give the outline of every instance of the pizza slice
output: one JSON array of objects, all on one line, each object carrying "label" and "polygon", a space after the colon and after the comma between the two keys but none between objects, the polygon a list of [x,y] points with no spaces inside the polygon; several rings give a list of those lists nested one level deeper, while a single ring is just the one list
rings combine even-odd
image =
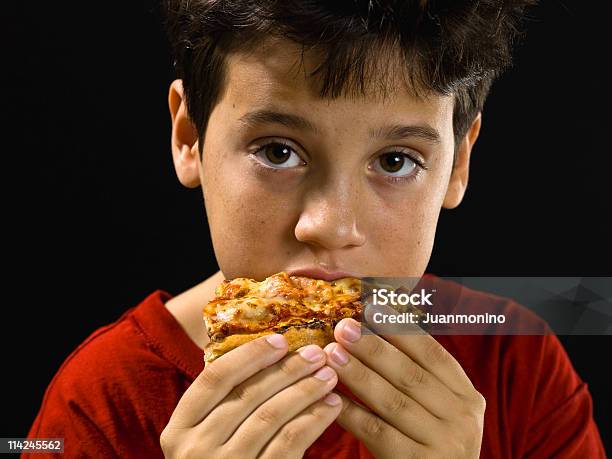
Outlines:
[{"label": "pizza slice", "polygon": [[271,276],[260,282],[246,278],[237,278],[230,281],[225,279],[215,290],[216,297],[205,306],[203,314],[210,342],[205,349],[205,360],[207,364],[240,345],[264,335],[276,333],[283,334],[287,339],[290,352],[308,344],[316,344],[322,347],[333,341],[333,330],[336,324],[345,317],[361,320],[362,304],[360,300],[361,290],[361,281],[356,278],[343,278],[331,282],[300,276],[290,276],[284,271]]}]

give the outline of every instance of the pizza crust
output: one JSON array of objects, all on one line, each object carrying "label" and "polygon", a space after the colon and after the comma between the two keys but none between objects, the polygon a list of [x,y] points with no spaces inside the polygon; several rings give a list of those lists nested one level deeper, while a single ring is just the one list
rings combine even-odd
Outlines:
[{"label": "pizza crust", "polygon": [[241,345],[265,335],[276,333],[280,333],[284,335],[288,342],[288,351],[291,352],[309,344],[314,344],[323,347],[334,341],[333,326],[329,323],[317,325],[317,328],[310,328],[306,326],[293,326],[289,327],[285,330],[277,331],[270,329],[258,333],[248,334],[236,334],[225,337],[222,341],[218,342],[210,341],[205,350],[204,354],[206,365],[219,357]]},{"label": "pizza crust", "polygon": [[333,329],[340,320],[350,317],[361,321],[362,305],[360,300],[361,283],[359,279],[350,277],[329,281],[300,276],[290,276],[285,272],[279,272],[260,282],[247,278],[238,278],[231,280],[224,280],[215,291],[216,296],[203,308],[203,316],[210,341],[205,349],[204,357],[207,364],[245,343],[269,334],[278,333],[283,334],[288,342],[290,352],[309,344],[315,344],[322,347],[334,341]]}]

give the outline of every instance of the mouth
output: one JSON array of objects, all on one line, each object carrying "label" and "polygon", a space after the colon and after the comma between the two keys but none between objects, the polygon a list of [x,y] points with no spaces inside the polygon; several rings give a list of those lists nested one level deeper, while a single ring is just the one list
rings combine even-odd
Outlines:
[{"label": "mouth", "polygon": [[287,270],[288,276],[300,276],[323,280],[328,281],[332,281],[343,278],[350,277],[358,278],[359,276],[353,273],[348,272],[339,270],[327,270],[320,267],[313,266],[311,267],[307,267]]}]

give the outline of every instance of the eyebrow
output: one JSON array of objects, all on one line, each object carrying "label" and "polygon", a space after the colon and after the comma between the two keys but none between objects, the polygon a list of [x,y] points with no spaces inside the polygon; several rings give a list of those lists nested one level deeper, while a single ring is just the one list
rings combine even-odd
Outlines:
[{"label": "eyebrow", "polygon": [[370,130],[370,137],[376,139],[383,138],[391,140],[400,140],[408,138],[419,138],[428,142],[436,144],[441,143],[441,137],[438,131],[429,125],[425,124],[426,125],[398,125],[384,126],[376,130]]},{"label": "eyebrow", "polygon": [[[319,130],[312,122],[301,116],[267,109],[262,109],[249,112],[239,118],[239,122],[247,126],[254,126],[264,124],[279,124],[292,129],[307,131],[318,136]],[[396,125],[385,126],[375,129],[370,129],[369,134],[370,138],[375,139],[385,138],[391,140],[400,140],[408,138],[419,138],[429,142],[437,144],[441,142],[441,137],[438,131],[434,128],[427,124],[421,125]]]},{"label": "eyebrow", "polygon": [[263,124],[280,124],[292,129],[309,131],[314,134],[318,134],[319,132],[316,126],[307,119],[297,115],[262,109],[249,112],[239,118],[240,122],[248,126],[253,126]]}]

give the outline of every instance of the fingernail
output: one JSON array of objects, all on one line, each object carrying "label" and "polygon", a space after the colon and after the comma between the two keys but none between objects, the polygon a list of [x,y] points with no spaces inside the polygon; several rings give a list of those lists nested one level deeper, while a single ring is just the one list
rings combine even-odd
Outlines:
[{"label": "fingernail", "polygon": [[282,349],[286,347],[287,345],[285,337],[279,334],[273,334],[266,337],[266,341],[273,347],[277,349]]},{"label": "fingernail", "polygon": [[342,400],[340,396],[334,393],[329,393],[323,400],[325,403],[331,406],[336,406],[342,403]]},{"label": "fingernail", "polygon": [[314,345],[310,345],[303,348],[298,353],[306,360],[310,362],[316,362],[322,360],[324,356],[323,352],[319,346]]},{"label": "fingernail", "polygon": [[343,323],[343,327],[341,331],[341,334],[344,339],[350,342],[354,342],[358,340],[361,336],[361,332],[359,324],[353,320],[348,320]]},{"label": "fingernail", "polygon": [[329,367],[324,367],[317,371],[314,375],[314,377],[322,381],[327,381],[333,378],[335,374],[334,370]]},{"label": "fingernail", "polygon": [[335,344],[330,354],[330,357],[333,362],[339,365],[343,366],[347,364],[349,359],[348,353],[339,345]]}]

